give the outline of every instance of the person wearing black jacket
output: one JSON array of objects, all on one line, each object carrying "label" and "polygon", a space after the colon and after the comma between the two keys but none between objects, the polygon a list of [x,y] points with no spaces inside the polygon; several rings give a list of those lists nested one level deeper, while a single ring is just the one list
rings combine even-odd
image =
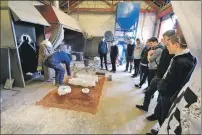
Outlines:
[{"label": "person wearing black jacket", "polygon": [[118,46],[116,45],[115,41],[112,41],[112,46],[110,48],[110,56],[112,67],[111,73],[112,72],[114,72],[115,74],[116,70],[116,60],[118,56],[119,52],[118,50]]},{"label": "person wearing black jacket", "polygon": [[148,53],[150,50],[151,49],[149,45],[149,42],[147,41],[146,45],[141,53],[140,68],[140,83],[139,84],[135,84],[136,87],[141,88],[141,87],[145,82],[148,76],[148,62],[147,57]]},{"label": "person wearing black jacket", "polygon": [[129,42],[128,46],[127,44],[126,58],[126,70],[125,68],[124,72],[128,71],[129,63],[130,65],[130,74],[132,72],[134,57],[134,50],[135,48],[134,39],[130,39]]},{"label": "person wearing black jacket", "polygon": [[[152,80],[150,84],[145,92],[145,95],[143,105],[136,105],[137,108],[145,111],[148,111],[149,104],[151,99],[153,95],[157,89],[157,86],[160,80],[161,80],[169,65],[170,61],[173,56],[174,55],[170,55],[167,48],[165,48],[162,53],[161,56],[160,61],[158,66],[156,75]],[[167,46],[168,44],[169,38],[175,35],[176,34],[175,30],[170,30],[166,31],[163,35],[163,40],[165,45]],[[152,115],[147,117],[148,120],[155,120],[157,119],[155,115]]]},{"label": "person wearing black jacket", "polygon": [[[159,93],[159,100],[157,106],[155,110],[155,114],[156,114],[160,125],[161,126],[166,118],[169,110],[175,98],[175,97],[186,83],[188,82],[190,77],[197,62],[195,57],[192,55],[187,47],[187,43],[182,35],[179,36],[175,35],[170,38],[168,48],[169,54],[173,54],[175,55],[171,60],[170,64],[159,85],[158,89]],[[157,109],[158,111],[157,113],[156,111]]]}]

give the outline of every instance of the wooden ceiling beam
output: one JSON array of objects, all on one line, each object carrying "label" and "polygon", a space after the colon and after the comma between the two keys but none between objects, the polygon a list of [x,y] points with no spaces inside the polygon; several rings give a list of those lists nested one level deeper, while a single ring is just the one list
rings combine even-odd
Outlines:
[{"label": "wooden ceiling beam", "polygon": [[111,7],[113,5],[107,0],[102,0],[103,2],[107,4],[107,5]]},{"label": "wooden ceiling beam", "polygon": [[153,9],[157,11],[160,10],[158,9],[160,8],[151,1],[145,0],[143,1]]},{"label": "wooden ceiling beam", "polygon": [[[75,9],[71,11],[73,12],[116,12],[116,9],[114,8],[75,8]],[[141,9],[140,12],[143,13],[156,13],[156,11],[155,10],[151,10]]]}]

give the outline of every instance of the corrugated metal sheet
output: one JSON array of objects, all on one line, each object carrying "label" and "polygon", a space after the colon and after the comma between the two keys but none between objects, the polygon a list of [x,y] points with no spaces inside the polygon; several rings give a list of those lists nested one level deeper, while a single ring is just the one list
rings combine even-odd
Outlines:
[{"label": "corrugated metal sheet", "polygon": [[12,12],[14,16],[15,21],[21,20],[19,21],[27,22],[31,23],[38,24],[46,26],[50,26],[50,25],[43,17],[35,7],[33,2],[29,1],[9,1],[9,6],[12,11]]},{"label": "corrugated metal sheet", "polygon": [[1,43],[0,47],[3,48],[15,48],[14,38],[12,29],[11,25],[10,16],[9,10],[5,9],[6,10],[1,10],[1,18],[3,19],[0,19],[1,21],[1,29],[0,27],[1,31]]},{"label": "corrugated metal sheet", "polygon": [[63,24],[65,28],[70,29],[76,31],[82,32],[83,31],[78,21],[74,19],[74,18],[70,16],[58,9],[52,6],[53,9],[59,21],[60,24],[61,22],[62,26]]}]

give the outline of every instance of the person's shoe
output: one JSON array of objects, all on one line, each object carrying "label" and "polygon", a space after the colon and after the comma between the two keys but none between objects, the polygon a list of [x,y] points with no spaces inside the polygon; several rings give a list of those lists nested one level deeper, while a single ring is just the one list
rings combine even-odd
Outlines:
[{"label": "person's shoe", "polygon": [[127,72],[128,70],[129,69],[125,69],[124,72]]},{"label": "person's shoe", "polygon": [[157,120],[157,119],[156,115],[153,114],[151,115],[147,117],[146,117],[148,121],[153,121]]},{"label": "person's shoe", "polygon": [[153,129],[152,128],[150,133],[146,133],[146,135],[158,135],[158,131],[157,131]]},{"label": "person's shoe", "polygon": [[137,84],[135,84],[135,87],[140,88],[141,88],[141,86]]},{"label": "person's shoe", "polygon": [[110,70],[110,72],[113,72],[113,70]]},{"label": "person's shoe", "polygon": [[145,106],[140,105],[136,105],[137,106],[135,107],[139,109],[147,112],[149,110],[144,107]]},{"label": "person's shoe", "polygon": [[134,78],[135,76],[135,74],[132,74],[131,78]]},{"label": "person's shoe", "polygon": [[114,73],[116,73],[116,71],[111,71]]},{"label": "person's shoe", "polygon": [[157,135],[158,133],[158,131],[154,129],[151,129],[151,133],[154,135]]},{"label": "person's shoe", "polygon": [[130,69],[129,73],[132,73],[132,69]]}]

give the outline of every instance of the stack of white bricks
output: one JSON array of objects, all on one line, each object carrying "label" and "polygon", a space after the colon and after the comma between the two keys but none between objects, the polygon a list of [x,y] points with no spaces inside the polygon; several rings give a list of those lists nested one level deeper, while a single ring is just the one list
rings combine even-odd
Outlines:
[{"label": "stack of white bricks", "polygon": [[77,73],[76,78],[69,79],[69,84],[80,86],[87,87],[91,87],[96,86],[96,84],[98,81],[99,80],[97,76],[87,75],[82,74],[78,74]]}]

